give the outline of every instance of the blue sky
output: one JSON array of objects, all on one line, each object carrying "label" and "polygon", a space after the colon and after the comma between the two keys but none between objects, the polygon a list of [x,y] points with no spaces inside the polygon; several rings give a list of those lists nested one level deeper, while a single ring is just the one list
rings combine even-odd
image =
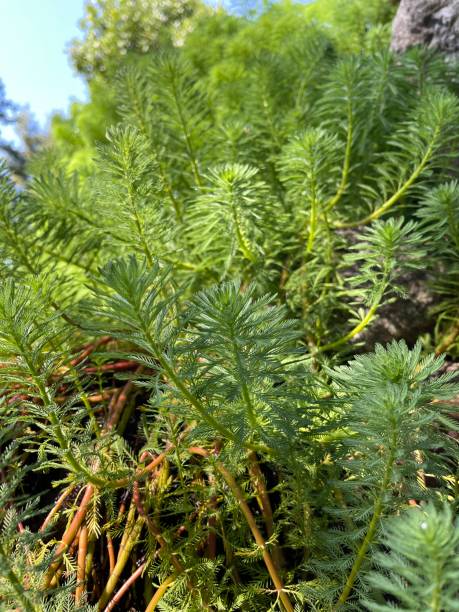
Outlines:
[{"label": "blue sky", "polygon": [[[38,121],[44,128],[52,110],[67,110],[70,98],[85,99],[86,93],[83,80],[74,74],[65,51],[67,43],[73,38],[79,35],[78,21],[83,15],[84,0],[0,0],[0,78],[4,83],[7,97],[17,103],[23,105],[28,105]],[[7,135],[5,130],[3,135],[11,137],[11,131]]]},{"label": "blue sky", "polygon": [[[83,80],[75,75],[65,51],[70,39],[81,36],[78,23],[84,12],[84,0],[0,0],[0,78],[5,86],[7,98],[21,105],[28,105],[40,125],[45,128],[52,112],[58,110],[66,112],[71,99],[86,100],[86,88]],[[14,140],[13,128],[2,128],[3,136]],[[232,5],[231,0],[223,0],[223,5]],[[220,0],[206,0],[211,4],[220,3]],[[242,6],[244,0],[237,0],[237,5]]]},{"label": "blue sky", "polygon": [[[85,0],[0,0],[0,79],[4,82],[7,98],[21,105],[28,105],[40,125],[45,128],[52,112],[57,110],[66,111],[72,98],[83,100],[87,97],[84,81],[73,72],[66,50],[69,42],[72,38],[82,36],[77,24],[84,13]],[[10,139],[14,137],[13,128],[3,128],[3,135]],[[208,0],[212,5],[219,0]]]}]

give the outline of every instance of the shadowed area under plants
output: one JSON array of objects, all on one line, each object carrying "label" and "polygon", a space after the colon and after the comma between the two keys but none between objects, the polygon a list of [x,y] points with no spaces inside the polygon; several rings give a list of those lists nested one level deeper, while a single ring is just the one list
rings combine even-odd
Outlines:
[{"label": "shadowed area under plants", "polygon": [[2,167],[0,179],[0,609],[30,612],[120,610],[153,612],[401,610],[437,612],[459,610],[458,435],[459,189],[455,166],[459,133],[458,69],[430,51],[415,49],[401,57],[389,54],[383,29],[362,34],[361,52],[341,48],[320,24],[283,31],[273,8],[242,23],[270,49],[269,61],[240,40],[239,30],[225,29],[222,14],[211,23],[225,38],[229,56],[207,60],[192,33],[176,51],[131,59],[113,82],[118,121],[92,151],[93,160],[78,169],[60,151],[43,151],[30,166],[33,171],[24,189],[18,191]]}]

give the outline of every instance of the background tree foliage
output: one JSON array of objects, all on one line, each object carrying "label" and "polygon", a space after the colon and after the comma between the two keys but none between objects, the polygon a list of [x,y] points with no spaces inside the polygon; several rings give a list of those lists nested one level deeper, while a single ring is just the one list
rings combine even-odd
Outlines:
[{"label": "background tree foliage", "polygon": [[7,99],[3,82],[0,80],[0,150],[9,161],[15,171],[22,170],[25,162],[24,158],[18,150],[9,141],[2,137],[1,126],[12,126],[17,120],[18,109],[14,103]]},{"label": "background tree foliage", "polygon": [[205,12],[204,6],[194,0],[163,0],[159,1],[143,0],[89,0],[85,6],[85,15],[80,23],[83,34],[83,40],[73,40],[70,51],[71,57],[77,71],[89,78],[102,74],[108,78],[113,72],[118,70],[120,62],[128,54],[144,54],[182,44],[188,30],[191,26],[190,20],[200,11]]},{"label": "background tree foliage", "polygon": [[[46,137],[41,133],[28,110],[21,108],[10,100],[7,99],[3,83],[0,79],[0,152],[2,156],[7,162],[10,169],[18,183],[22,183],[27,178],[26,166],[28,159],[42,147]],[[14,127],[20,144],[15,144],[9,139],[2,137],[1,127],[6,126]]]},{"label": "background tree foliage", "polygon": [[91,165],[95,143],[103,141],[106,130],[118,117],[112,79],[125,66],[135,63],[142,63],[142,57],[159,57],[161,53],[180,43],[183,53],[202,77],[206,77],[210,91],[222,86],[229,92],[225,104],[233,104],[232,98],[244,93],[244,74],[256,59],[264,54],[267,62],[272,53],[277,53],[287,39],[301,39],[306,29],[314,24],[319,26],[333,48],[340,52],[354,51],[389,40],[389,23],[393,12],[384,0],[360,1],[326,0],[310,5],[297,4],[286,1],[272,3],[256,21],[246,14],[231,14],[221,9],[211,10],[188,0],[182,3],[159,3],[154,0],[142,0],[138,2],[110,0],[106,2],[88,2],[83,20],[84,38],[80,41],[74,41],[70,51],[76,69],[88,82],[90,98],[89,103],[73,103],[68,117],[55,115],[51,130],[56,148],[60,148],[72,170],[80,170]]}]

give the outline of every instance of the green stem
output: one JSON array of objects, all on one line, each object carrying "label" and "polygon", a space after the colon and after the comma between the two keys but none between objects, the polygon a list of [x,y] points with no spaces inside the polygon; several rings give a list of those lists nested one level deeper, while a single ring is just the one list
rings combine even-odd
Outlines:
[{"label": "green stem", "polygon": [[166,255],[161,255],[161,259],[170,264],[180,269],[182,269],[192,271],[196,271],[200,268],[196,265],[188,262],[179,261],[173,258]]},{"label": "green stem", "polygon": [[436,568],[434,578],[434,588],[432,593],[431,608],[432,612],[441,612],[442,608],[441,603],[442,579],[443,572],[444,568],[443,568],[441,563],[437,561]]},{"label": "green stem", "polygon": [[316,232],[317,227],[318,215],[318,202],[314,192],[310,202],[311,208],[310,213],[309,232],[306,251],[309,255],[313,250]]},{"label": "green stem", "polygon": [[194,149],[189,131],[188,123],[185,118],[183,111],[179,93],[178,94],[176,83],[175,76],[174,74],[170,80],[174,100],[180,123],[182,128],[185,141],[185,146],[195,180],[198,187],[202,187],[202,180],[198,168]]},{"label": "green stem", "polygon": [[257,545],[261,549],[264,561],[269,574],[273,582],[279,597],[284,607],[287,612],[295,612],[291,603],[275,564],[269,552],[265,541],[257,526],[253,515],[242,492],[232,474],[221,463],[217,463],[216,467],[223,477],[231,491],[238,501],[242,512],[248,524]]},{"label": "green stem", "polygon": [[366,328],[369,324],[373,318],[380,304],[382,297],[383,292],[381,292],[380,296],[376,299],[374,304],[370,308],[364,318],[351,330],[345,335],[339,339],[331,343],[317,347],[317,352],[324,352],[336,349],[345,344]]},{"label": "green stem", "polygon": [[311,253],[313,249],[316,234],[319,210],[319,202],[317,196],[317,186],[316,179],[314,174],[312,174],[311,181],[310,194],[309,198],[310,204],[309,232],[306,250],[307,254]]},{"label": "green stem", "polygon": [[239,378],[241,382],[241,386],[242,396],[247,409],[248,419],[253,429],[257,429],[258,425],[250,393],[246,381],[246,377],[243,370],[241,357],[238,348],[235,338],[232,333],[232,341],[233,355],[236,362],[237,367],[239,374]]},{"label": "green stem", "polygon": [[133,113],[137,118],[138,125],[146,138],[153,148],[156,156],[161,181],[172,204],[178,222],[182,222],[182,212],[180,204],[173,195],[173,190],[159,153],[159,148],[157,143],[152,136],[152,131],[149,127],[146,120],[145,115],[142,109],[144,105],[142,99],[140,101],[135,88],[129,92],[130,96],[129,96],[133,104]]},{"label": "green stem", "polygon": [[201,402],[191,393],[176,374],[168,359],[157,349],[155,352],[159,362],[168,377],[181,393],[184,398],[195,408],[203,420],[222,435],[231,439],[234,439],[233,434],[222,425],[211,415],[208,412]]},{"label": "green stem", "polygon": [[353,588],[359,572],[364,561],[369,547],[373,541],[384,506],[384,498],[391,482],[396,451],[397,443],[397,432],[396,425],[393,421],[392,426],[392,434],[391,445],[385,469],[383,480],[378,494],[374,504],[373,513],[366,535],[358,550],[357,555],[348,577],[344,588],[336,604],[334,611],[346,602]]},{"label": "green stem", "polygon": [[[191,393],[177,375],[173,367],[154,340],[148,330],[143,330],[146,339],[150,345],[155,356],[169,379],[175,385],[182,395],[196,410],[204,421],[224,437],[235,442],[236,439],[233,433],[224,426],[208,412],[204,405]],[[245,446],[253,450],[257,450],[270,453],[270,449],[264,445],[251,444],[246,442]]]},{"label": "green stem", "polygon": [[125,172],[125,179],[127,187],[128,204],[134,216],[134,220],[137,230],[140,242],[148,264],[151,268],[153,265],[153,257],[147,243],[145,238],[143,226],[138,212],[137,206],[135,202],[135,198],[130,181],[129,176]]},{"label": "green stem", "polygon": [[410,176],[396,192],[378,208],[364,218],[356,222],[342,223],[336,223],[334,228],[342,229],[347,228],[351,228],[367,224],[383,215],[399,201],[403,195],[407,192],[422,173],[431,159],[436,143],[437,139],[440,134],[440,130],[438,127],[434,133],[432,140],[420,162]]},{"label": "green stem", "polygon": [[85,570],[85,576],[89,577],[90,576],[93,564],[95,550],[95,546],[96,542],[94,538],[94,536],[90,536],[87,553],[86,559]]},{"label": "green stem", "polygon": [[160,585],[153,596],[148,605],[145,612],[152,612],[156,609],[157,605],[164,595],[167,590],[174,582],[176,577],[174,573],[165,579]]},{"label": "green stem", "polygon": [[98,610],[104,609],[108,602],[130,557],[131,551],[137,543],[144,523],[144,517],[139,516],[124,543],[123,548],[119,551],[117,560],[114,568],[98,602]]},{"label": "green stem", "polygon": [[[176,374],[164,356],[158,354],[158,360],[168,376],[186,399],[190,402],[207,424],[211,426],[223,436],[235,442],[236,442],[236,438],[232,432],[222,425],[211,415],[208,412],[201,402],[196,397],[191,394]],[[268,453],[272,452],[269,448],[262,444],[253,444],[245,441],[244,445],[249,449]]]},{"label": "green stem", "polygon": [[240,217],[239,208],[236,202],[234,202],[234,196],[232,196],[231,201],[232,210],[233,214],[233,218],[236,230],[236,234],[238,242],[239,247],[242,253],[245,258],[252,262],[256,261],[256,256],[253,252],[250,244],[248,240],[245,235],[242,225]]},{"label": "green stem", "polygon": [[348,102],[348,126],[346,144],[341,180],[336,193],[325,206],[325,211],[331,211],[340,201],[347,188],[349,176],[353,139],[353,120],[352,105],[349,99]]}]

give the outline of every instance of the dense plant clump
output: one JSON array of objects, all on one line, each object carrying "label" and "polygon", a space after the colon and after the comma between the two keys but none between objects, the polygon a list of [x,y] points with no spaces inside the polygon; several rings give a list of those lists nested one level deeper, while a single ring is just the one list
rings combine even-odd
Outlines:
[{"label": "dense plant clump", "polygon": [[[455,166],[459,133],[458,69],[421,48],[396,58],[387,49],[384,25],[376,25],[346,48],[317,21],[305,20],[293,31],[272,18],[272,11],[290,23],[292,7],[277,7],[248,20],[217,12],[202,18],[183,46],[125,62],[112,84],[114,122],[81,167],[60,144],[33,159],[28,185],[19,192],[3,169],[0,178],[0,379],[1,383],[0,610],[74,610],[251,611],[416,610],[438,612],[458,609],[459,564],[457,412],[458,384],[444,354],[458,355],[459,191]],[[436,298],[432,324],[415,344],[394,333],[392,342],[368,348],[366,334],[395,301],[401,309],[414,277]],[[222,31],[231,62],[217,46],[198,52],[194,34]],[[248,33],[259,38],[260,53],[254,53]]]}]

